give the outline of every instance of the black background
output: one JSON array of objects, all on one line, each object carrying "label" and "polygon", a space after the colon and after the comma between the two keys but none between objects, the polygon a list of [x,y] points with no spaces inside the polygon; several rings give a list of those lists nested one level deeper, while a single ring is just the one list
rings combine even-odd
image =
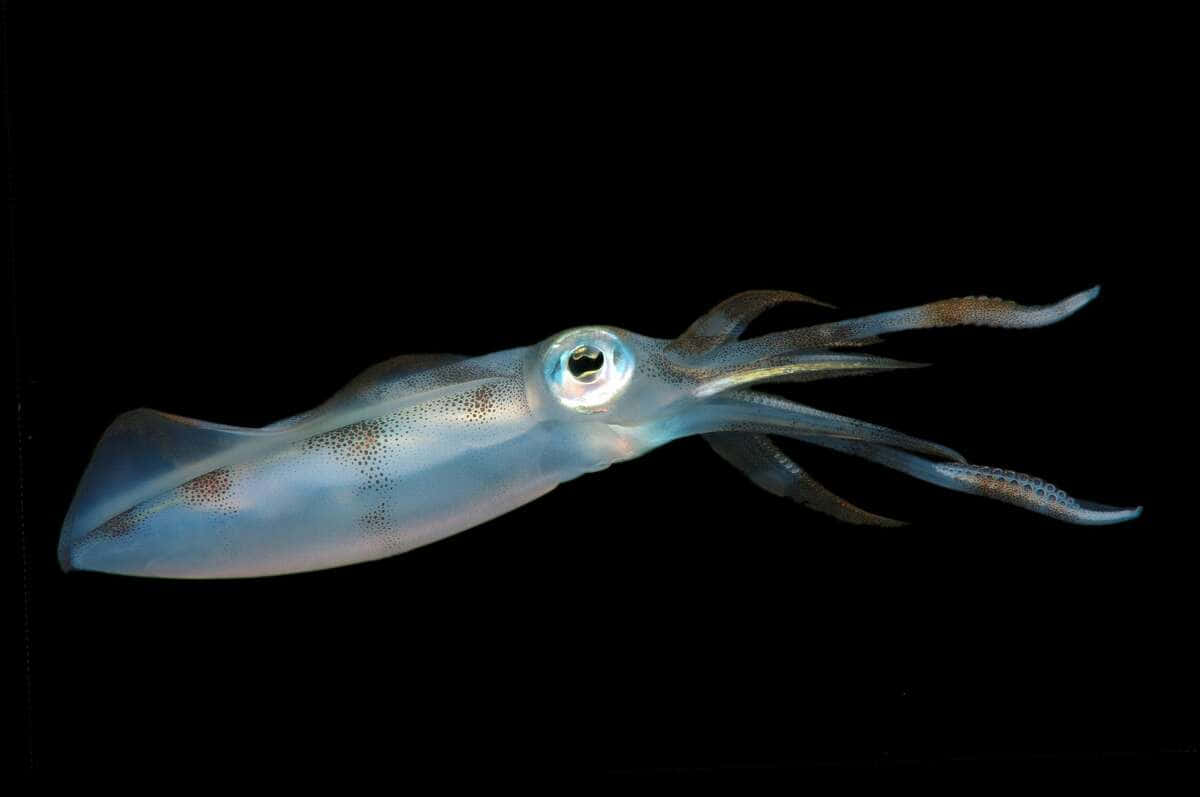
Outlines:
[{"label": "black background", "polygon": [[[362,765],[657,770],[850,762],[979,761],[1196,750],[1195,533],[1169,507],[1170,451],[1186,445],[1169,403],[1183,340],[1167,307],[1186,263],[1169,242],[1178,231],[1175,54],[1160,28],[1134,20],[827,20],[463,19],[446,22],[344,13],[119,12],[8,13],[23,510],[18,527],[27,553],[19,620],[31,744],[18,755],[50,773],[85,768]],[[946,443],[975,461],[1043,475],[1077,497],[1147,508],[1136,523],[1084,529],[939,489],[827,452],[787,448],[847,499],[914,524],[896,531],[843,526],[758,490],[694,438],[571,483],[491,523],[393,559],[309,575],[226,582],[173,582],[58,571],[54,553],[60,522],[93,445],[115,415],[140,405],[233,425],[258,426],[316,405],[364,367],[403,352],[481,353],[533,343],[567,326],[601,322],[669,338],[722,298],[745,288],[791,288],[840,305],[838,314],[804,306],[773,311],[754,330],[782,328],[969,294],[1048,303],[1099,282],[1101,298],[1065,323],[1037,331],[950,329],[893,336],[880,353],[937,364],[920,371],[780,389],[796,399]]]}]

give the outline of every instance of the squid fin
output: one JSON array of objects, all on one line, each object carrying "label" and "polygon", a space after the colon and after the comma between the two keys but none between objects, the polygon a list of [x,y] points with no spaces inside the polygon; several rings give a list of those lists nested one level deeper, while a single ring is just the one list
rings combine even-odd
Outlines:
[{"label": "squid fin", "polygon": [[74,542],[111,518],[143,501],[279,441],[280,433],[204,422],[144,408],[121,414],[104,433],[80,482],[64,522],[59,548],[61,562]]},{"label": "squid fin", "polygon": [[273,430],[294,427],[335,409],[346,409],[358,404],[366,404],[389,395],[397,395],[403,392],[405,383],[413,376],[466,359],[464,355],[446,354],[414,354],[398,356],[364,370],[328,400],[316,408],[265,426],[263,430]]}]

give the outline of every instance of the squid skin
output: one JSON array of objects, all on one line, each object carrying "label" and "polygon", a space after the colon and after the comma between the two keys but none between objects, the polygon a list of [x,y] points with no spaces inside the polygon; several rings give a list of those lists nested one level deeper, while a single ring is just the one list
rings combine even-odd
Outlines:
[{"label": "squid skin", "polygon": [[952,449],[883,427],[819,410],[761,392],[755,387],[909,368],[916,365],[860,353],[882,335],[911,329],[972,324],[1008,328],[1041,327],[1071,315],[1097,296],[1096,288],[1038,308],[985,297],[968,297],[741,340],[747,325],[762,312],[786,301],[824,304],[792,291],[748,291],[721,303],[674,340],[654,339],[616,328],[596,326],[573,328],[535,345],[472,358],[449,355],[407,355],[371,368],[316,409],[257,430],[212,424],[144,409],[123,414],[105,432],[81,481],[60,533],[59,556],[62,568],[170,578],[252,577],[316,570],[391,556],[471,528],[546,494],[555,485],[645,453],[680,437],[703,434],[718,454],[764,489],[849,523],[894,527],[901,522],[853,506],[817,482],[769,439],[773,434],[857,456],[943,487],[996,499],[1070,523],[1097,525],[1133,520],[1142,508],[1123,509],[1077,500],[1053,485],[1014,471],[971,465]]}]

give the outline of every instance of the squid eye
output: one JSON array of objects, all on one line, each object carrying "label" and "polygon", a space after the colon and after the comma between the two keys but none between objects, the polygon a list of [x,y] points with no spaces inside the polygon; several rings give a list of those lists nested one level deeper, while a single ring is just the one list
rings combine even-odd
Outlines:
[{"label": "squid eye", "polygon": [[592,346],[582,345],[572,351],[568,360],[567,366],[570,373],[576,380],[585,383],[593,382],[601,372],[604,362],[604,355],[602,351]]},{"label": "squid eye", "polygon": [[606,328],[591,327],[571,330],[551,341],[546,351],[543,364],[545,380],[553,396],[565,407],[584,413],[604,413],[610,410],[613,402],[629,383],[635,364],[632,351],[618,335]]}]

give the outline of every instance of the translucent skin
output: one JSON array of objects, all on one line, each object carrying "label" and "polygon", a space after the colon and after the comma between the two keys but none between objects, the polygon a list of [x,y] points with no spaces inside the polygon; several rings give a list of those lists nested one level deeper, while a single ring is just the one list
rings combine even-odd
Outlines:
[{"label": "translucent skin", "polygon": [[[60,553],[65,567],[148,576],[209,578],[269,575],[325,568],[392,555],[466,529],[540,496],[564,478],[543,455],[548,430],[535,423],[525,398],[518,350],[443,366],[441,379],[427,371],[397,379],[386,398],[363,406],[355,403],[273,426],[247,441],[233,437],[233,446],[197,467],[202,473],[179,483],[195,469],[177,465],[170,490],[141,489],[141,479],[111,485],[130,493],[96,512],[88,512],[78,496],[64,528]],[[113,520],[92,527],[95,518],[150,492]],[[99,451],[115,443],[136,458],[140,451],[119,437],[102,441]],[[214,429],[218,447],[226,433]]]},{"label": "translucent skin", "polygon": [[1041,308],[982,298],[958,299],[739,341],[748,322],[776,303],[813,300],[790,292],[750,291],[728,299],[671,342],[612,328],[587,327],[566,331],[534,346],[470,358],[442,355],[405,355],[367,370],[319,408],[261,429],[240,429],[140,409],[119,417],[101,439],[64,522],[58,551],[63,568],[157,577],[206,578],[265,576],[326,568],[390,556],[473,527],[543,495],[560,483],[636,456],[681,436],[704,434],[718,454],[764,488],[847,522],[895,526],[899,522],[854,507],[818,484],[769,440],[769,434],[786,436],[861,457],[950,489],[976,493],[1073,523],[1096,524],[1126,521],[1141,512],[1078,501],[1036,478],[967,464],[953,450],[882,427],[824,412],[749,389],[753,385],[895,370],[912,364],[833,349],[875,343],[878,335],[915,328],[975,324],[1003,327],[1036,327],[1063,319],[1095,297],[1095,289]]}]

